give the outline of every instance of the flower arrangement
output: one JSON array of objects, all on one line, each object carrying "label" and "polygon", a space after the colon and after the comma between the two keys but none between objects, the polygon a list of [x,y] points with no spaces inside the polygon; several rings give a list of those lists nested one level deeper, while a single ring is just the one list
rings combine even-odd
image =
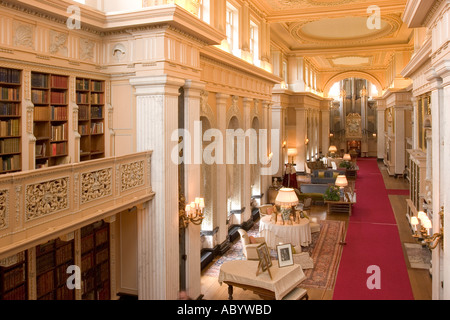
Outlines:
[{"label": "flower arrangement", "polygon": [[335,186],[329,186],[324,194],[324,199],[330,201],[339,201],[340,199],[340,191],[339,187]]}]

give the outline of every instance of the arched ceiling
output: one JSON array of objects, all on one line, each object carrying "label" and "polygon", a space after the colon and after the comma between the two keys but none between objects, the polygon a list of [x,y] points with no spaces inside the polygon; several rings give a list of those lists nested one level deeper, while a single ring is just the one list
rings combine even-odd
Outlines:
[{"label": "arched ceiling", "polygon": [[[286,54],[306,57],[317,67],[319,71],[340,73],[351,70],[357,70],[367,72],[381,72],[386,69],[395,51],[412,51],[412,30],[407,28],[401,19],[407,0],[256,0],[251,2],[254,8],[264,13],[271,29],[271,37],[272,43]],[[368,20],[373,18],[374,11],[368,11],[369,7],[376,5],[380,10],[380,25],[374,28]]]}]

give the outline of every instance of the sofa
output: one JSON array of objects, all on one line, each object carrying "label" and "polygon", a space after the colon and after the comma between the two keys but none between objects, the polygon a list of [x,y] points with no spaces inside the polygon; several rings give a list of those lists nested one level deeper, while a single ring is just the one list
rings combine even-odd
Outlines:
[{"label": "sofa", "polygon": [[344,172],[340,170],[314,170],[314,171],[311,175],[311,183],[314,184],[334,184],[336,179],[338,175],[346,173]]}]

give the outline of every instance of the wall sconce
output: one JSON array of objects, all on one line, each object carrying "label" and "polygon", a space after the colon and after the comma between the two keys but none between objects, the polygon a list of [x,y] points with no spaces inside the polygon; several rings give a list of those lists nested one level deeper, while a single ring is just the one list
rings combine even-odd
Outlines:
[{"label": "wall sconce", "polygon": [[307,137],[305,140],[305,145],[308,145],[309,141],[309,140]]},{"label": "wall sconce", "polygon": [[287,142],[285,139],[282,144],[282,148],[286,148]]},{"label": "wall sconce", "polygon": [[203,211],[205,207],[204,198],[202,198],[196,197],[194,202],[192,202],[189,204],[185,206],[185,212],[186,216],[189,220],[191,222],[196,225],[200,225],[202,222],[204,217],[203,215]]},{"label": "wall sconce", "polygon": [[[440,232],[432,235],[430,231],[432,228],[432,223],[425,212],[421,211],[419,212],[417,217],[415,216],[411,217],[411,224],[414,230],[414,236],[415,238],[424,240],[427,246],[431,249],[435,249],[440,242],[442,247],[443,243],[443,230],[444,228],[443,223],[444,207],[442,207],[440,212],[439,212],[441,224]],[[419,225],[422,227],[418,230]]]},{"label": "wall sconce", "polygon": [[187,228],[190,222],[196,225],[200,225],[204,219],[203,212],[205,207],[204,198],[195,198],[195,201],[189,204],[185,205],[185,199],[184,195],[180,192],[179,201],[179,229],[183,229]]}]

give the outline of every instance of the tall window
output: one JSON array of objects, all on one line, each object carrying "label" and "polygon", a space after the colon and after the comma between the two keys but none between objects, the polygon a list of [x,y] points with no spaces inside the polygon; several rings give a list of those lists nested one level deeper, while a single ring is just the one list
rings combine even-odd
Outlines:
[{"label": "tall window", "polygon": [[253,61],[254,64],[259,66],[259,30],[257,25],[252,20],[250,23],[250,51],[252,55]]},{"label": "tall window", "polygon": [[238,43],[238,10],[233,6],[229,3],[227,1],[226,20],[226,33],[230,52],[236,55],[236,52],[237,54],[239,48]]},{"label": "tall window", "polygon": [[207,23],[210,23],[210,0],[199,0],[199,8],[198,15],[199,19],[200,19]]}]

